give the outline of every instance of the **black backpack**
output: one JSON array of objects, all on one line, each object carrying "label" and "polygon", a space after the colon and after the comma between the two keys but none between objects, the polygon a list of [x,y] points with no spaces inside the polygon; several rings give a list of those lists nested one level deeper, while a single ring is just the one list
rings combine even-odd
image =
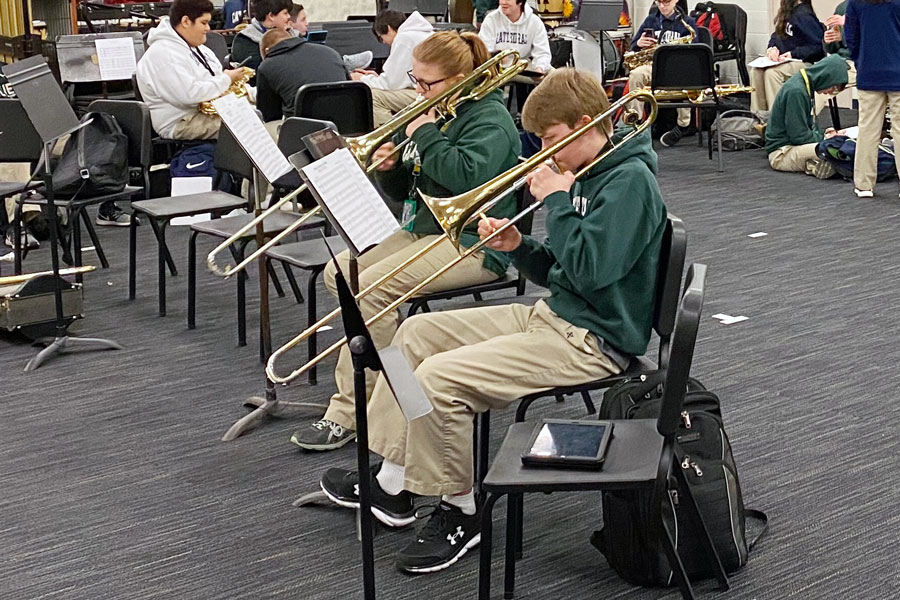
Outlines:
[{"label": "black backpack", "polygon": [[[750,550],[765,530],[767,519],[765,514],[744,508],[736,467],[728,438],[723,427],[718,397],[695,379],[690,377],[683,406],[682,419],[676,438],[676,461],[680,464],[726,572],[731,572],[746,564]],[[603,492],[603,528],[592,535],[590,542],[601,551],[617,574],[630,583],[645,586],[667,586],[673,583],[672,573],[661,544],[651,536],[648,526],[652,517],[652,490]],[[658,418],[666,372],[659,370],[648,374],[626,379],[612,387],[605,393],[599,412],[599,419]],[[668,527],[675,534],[675,543],[687,574],[692,579],[714,576],[700,541],[700,534],[687,524],[692,523],[686,513],[686,507],[678,501],[684,495],[674,477],[669,477],[669,509],[664,515]],[[761,519],[764,528],[748,544],[745,531],[746,516]]]},{"label": "black backpack", "polygon": [[88,198],[96,196],[121,192],[129,182],[128,161],[128,139],[113,116],[98,112],[89,112],[82,117],[81,123],[91,120],[89,124],[76,131],[66,143],[62,154],[52,174],[52,182],[54,194],[63,199]]}]

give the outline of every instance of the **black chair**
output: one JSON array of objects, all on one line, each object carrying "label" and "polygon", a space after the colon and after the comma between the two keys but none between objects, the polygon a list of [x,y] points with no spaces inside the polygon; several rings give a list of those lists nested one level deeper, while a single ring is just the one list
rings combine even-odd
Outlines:
[{"label": "black chair", "polygon": [[[516,409],[515,422],[525,421],[527,412],[534,403],[543,398],[553,398],[558,402],[570,395],[579,394],[588,414],[595,414],[596,410],[590,392],[608,388],[625,379],[658,369],[666,368],[669,355],[670,342],[675,323],[687,246],[687,235],[682,219],[669,214],[660,249],[652,321],[652,328],[659,340],[656,361],[646,356],[633,357],[627,367],[620,373],[577,386],[556,387],[522,397]],[[480,481],[487,471],[490,433],[490,411],[476,415],[475,431],[475,480]]]},{"label": "black chair", "polygon": [[[651,83],[651,90],[698,90],[713,89],[712,98],[699,103],[687,101],[658,101],[659,107],[690,108],[696,111],[698,122],[701,108],[714,108],[716,112],[716,122],[724,109],[715,90],[716,82],[713,63],[713,53],[711,47],[705,44],[691,44],[681,45],[667,44],[659,47],[653,56]],[[718,137],[718,172],[723,171],[721,136],[721,128],[717,127]],[[712,160],[712,140],[708,139],[709,160]]]},{"label": "black chair", "polygon": [[408,15],[415,11],[417,11],[424,16],[431,16],[443,18],[446,17],[448,9],[448,0],[390,0],[388,9],[400,11]]},{"label": "black chair", "polygon": [[[202,234],[221,239],[229,238],[255,218],[253,213],[216,219],[191,225],[191,235],[189,241],[188,315],[188,329],[196,328],[196,245],[198,236]],[[249,158],[227,128],[223,126],[220,131],[216,148],[215,161],[216,168],[252,182],[253,176],[253,167]],[[236,277],[237,295],[238,344],[242,346],[246,345],[246,287],[247,274],[242,270]],[[263,221],[264,237],[270,238],[295,222],[298,217],[296,213],[278,211]],[[243,259],[246,248],[255,238],[255,229],[243,237],[238,244],[231,246],[230,251],[235,261],[239,262]],[[272,284],[279,298],[285,295],[274,270],[270,268],[269,273]],[[312,219],[303,225],[303,229],[323,226],[323,219]],[[291,280],[293,275],[287,274],[298,302],[304,302],[295,283]]]},{"label": "black chair", "polygon": [[211,49],[225,69],[229,68],[227,61],[229,50],[228,44],[223,35],[215,32],[208,32],[204,45]]},{"label": "black chair", "polygon": [[[0,130],[3,134],[3,141],[0,145],[0,163],[30,163],[32,167],[40,161],[42,152],[42,140],[28,118],[19,100],[12,98],[1,98],[0,103]],[[0,215],[0,224],[2,224],[4,234],[10,225],[5,207],[5,198],[26,190],[41,187],[39,178],[29,182],[0,182],[0,200],[4,200],[4,205]]]},{"label": "black chair", "polygon": [[481,485],[486,497],[482,509],[479,585],[479,600],[490,598],[493,509],[498,499],[507,494],[507,523],[504,598],[513,598],[516,551],[522,530],[517,527],[521,503],[516,501],[526,493],[576,492],[618,490],[652,490],[654,510],[648,521],[648,539],[660,542],[683,598],[693,600],[695,596],[675,543],[675,533],[664,520],[664,507],[669,501],[667,489],[671,477],[679,480],[686,492],[680,501],[685,504],[693,525],[706,534],[701,545],[722,589],[729,589],[728,579],[705,525],[702,514],[687,486],[682,470],[676,462],[676,435],[704,299],[706,266],[696,263],[689,270],[674,329],[659,419],[614,420],[614,435],[610,442],[602,470],[582,471],[567,469],[523,467],[520,459],[535,424],[517,423],[510,427],[489,472]]},{"label": "black chair", "polygon": [[719,14],[721,23],[727,38],[733,42],[733,48],[714,53],[714,62],[716,63],[734,60],[737,66],[742,85],[749,85],[750,81],[746,57],[747,14],[741,7],[736,4],[716,3],[716,8]]},{"label": "black chair", "polygon": [[[436,292],[428,293],[411,298],[408,302],[410,307],[406,316],[411,316],[420,310],[424,312],[431,312],[430,302],[445,300],[463,296],[472,295],[475,301],[482,302],[484,293],[509,289],[515,289],[515,296],[524,296],[527,281],[523,274],[518,273],[514,276],[508,271],[494,281]],[[516,212],[520,212],[535,200],[526,186],[517,191]],[[530,235],[532,229],[534,212],[532,212],[517,223],[517,227],[523,235]]]},{"label": "black chair", "polygon": [[342,135],[349,136],[367,133],[374,129],[371,88],[363,82],[346,81],[303,85],[297,90],[294,103],[294,116],[333,122]]}]

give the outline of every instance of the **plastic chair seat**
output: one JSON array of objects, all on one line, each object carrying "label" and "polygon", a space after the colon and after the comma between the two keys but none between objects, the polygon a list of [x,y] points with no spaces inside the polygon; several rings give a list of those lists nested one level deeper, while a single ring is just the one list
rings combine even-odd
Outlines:
[{"label": "plastic chair seat", "polygon": [[[298,268],[308,270],[319,268],[324,268],[331,259],[328,249],[321,239],[314,239],[276,246],[266,252],[268,259],[281,261]],[[340,236],[332,236],[325,238],[334,253],[341,252],[347,248],[346,244]]]},{"label": "plastic chair seat", "polygon": [[590,489],[615,489],[617,482],[628,482],[628,488],[634,488],[637,482],[645,482],[649,488],[656,479],[658,463],[664,439],[656,430],[656,419],[616,420],[602,470],[585,470],[525,467],[521,461],[521,456],[536,426],[535,422],[517,423],[511,425],[482,484],[483,491],[490,493],[517,493],[532,487],[540,487],[542,491],[580,491]]},{"label": "plastic chair seat", "polygon": [[[254,219],[254,215],[248,214],[221,218],[192,224],[191,229],[196,232],[222,238],[229,238]],[[263,221],[263,233],[268,236],[280,232],[295,222],[299,218],[296,213],[281,211],[272,214]],[[323,219],[313,217],[304,224],[300,229],[308,229],[323,226]],[[255,229],[248,232],[245,237],[250,238],[256,237]]]},{"label": "plastic chair seat", "polygon": [[208,212],[232,210],[246,206],[246,199],[219,191],[213,191],[195,194],[150,199],[132,203],[133,210],[141,212],[156,220],[187,216]]}]

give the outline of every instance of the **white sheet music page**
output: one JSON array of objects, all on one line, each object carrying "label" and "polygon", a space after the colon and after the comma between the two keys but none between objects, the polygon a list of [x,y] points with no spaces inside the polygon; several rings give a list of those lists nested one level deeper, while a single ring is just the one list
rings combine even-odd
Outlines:
[{"label": "white sheet music page", "polygon": [[123,80],[129,80],[136,71],[136,63],[133,37],[97,39],[95,43],[101,79],[106,81]]},{"label": "white sheet music page", "polygon": [[232,94],[228,94],[213,101],[213,105],[227,127],[244,150],[269,183],[273,182],[290,171],[292,167],[268,132],[251,105],[244,99],[239,98]]},{"label": "white sheet music page", "polygon": [[338,226],[349,239],[345,241],[359,252],[379,243],[399,229],[399,225],[391,212],[348,148],[341,148],[303,168],[303,172],[336,221]]}]

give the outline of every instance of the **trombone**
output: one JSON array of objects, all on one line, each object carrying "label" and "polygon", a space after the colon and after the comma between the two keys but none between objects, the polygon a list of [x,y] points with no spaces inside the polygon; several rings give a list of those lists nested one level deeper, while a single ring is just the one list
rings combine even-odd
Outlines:
[{"label": "trombone", "polygon": [[[507,83],[527,67],[529,61],[519,60],[517,51],[507,50],[491,58],[460,81],[432,99],[419,98],[396,115],[393,119],[370,133],[354,137],[345,138],[345,142],[367,173],[374,171],[387,157],[369,165],[369,161],[374,151],[393,135],[419,116],[435,108],[445,123],[455,117],[457,108],[466,102],[479,100]],[[216,256],[244,237],[260,223],[307,189],[307,185],[303,184],[295,190],[275,203],[222,242],[207,255],[207,268],[217,275],[227,278],[241,271],[286,237],[298,230],[308,219],[321,213],[321,208],[317,206],[306,213],[236,265],[222,268],[216,263]],[[403,142],[396,146],[389,157],[398,152],[410,141],[407,137]],[[466,93],[456,98],[455,96],[468,89]]]},{"label": "trombone", "polygon": [[[550,159],[558,152],[634,100],[645,102],[651,111],[645,119],[632,111],[626,111],[622,121],[633,129],[617,141],[610,140],[605,150],[575,174],[576,179],[582,177],[597,165],[648,128],[656,118],[657,104],[653,94],[646,90],[636,90],[624,96],[585,125],[521,163],[482,185],[462,194],[448,198],[436,198],[420,194],[445,233],[354,296],[357,301],[390,279],[446,239],[451,240],[459,250],[459,238],[465,226],[504,197],[525,185],[527,174]],[[266,375],[271,382],[286,385],[307,371],[347,343],[347,338],[343,337],[301,366],[285,376],[279,375],[274,367],[281,356],[299,344],[340,313],[341,309],[337,308],[271,354],[266,364]],[[365,321],[366,327],[389,314],[455,265],[479,250],[495,237],[541,206],[542,201],[535,201],[489,235],[463,251],[454,259],[423,280],[379,312]]]}]

